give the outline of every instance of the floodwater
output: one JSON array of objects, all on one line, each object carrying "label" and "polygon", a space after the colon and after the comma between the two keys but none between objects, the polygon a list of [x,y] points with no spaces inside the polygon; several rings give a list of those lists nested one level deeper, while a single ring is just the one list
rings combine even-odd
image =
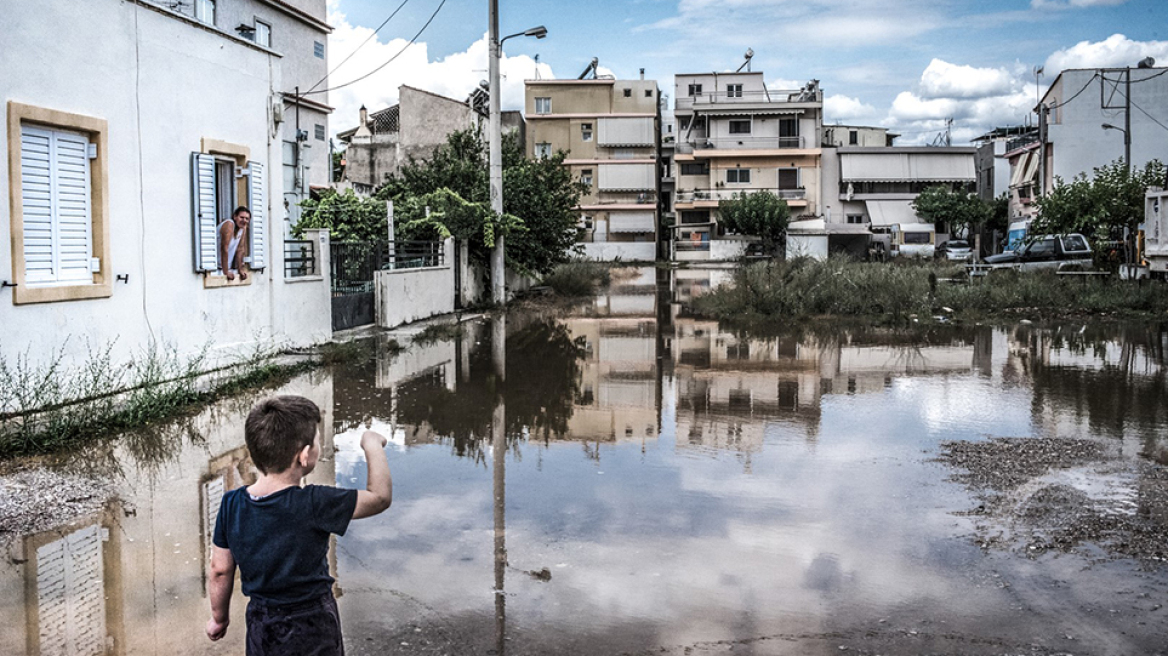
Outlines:
[{"label": "floodwater", "polygon": [[[324,440],[337,451],[319,465],[310,482],[363,487],[365,465],[356,443],[365,426],[387,433],[396,500],[388,513],[354,523],[330,551],[349,654],[1168,654],[1168,564],[1153,558],[1123,557],[1087,541],[1068,551],[1033,551],[1023,543],[986,540],[1019,528],[975,510],[985,501],[952,476],[961,472],[940,460],[944,443],[1001,437],[1099,440],[1114,454],[1105,476],[1082,464],[1034,475],[1059,478],[1104,512],[1134,515],[1162,528],[1168,512],[1147,502],[1149,488],[1168,485],[1161,474],[1168,440],[1166,385],[1168,330],[1160,326],[947,326],[905,331],[862,328],[776,331],[772,337],[743,336],[687,314],[684,302],[725,278],[725,271],[629,271],[606,293],[572,311],[514,311],[506,318],[469,321],[461,334],[396,351],[377,339],[360,362],[302,376],[279,391],[311,397],[325,410]],[[207,551],[211,518],[223,493],[254,476],[241,433],[250,398],[219,404],[195,418],[147,436],[133,435],[48,465],[116,480],[123,493],[103,511],[58,528],[9,540],[0,570],[0,654],[242,654],[244,599],[236,592],[228,638],[214,645],[205,638]]]}]

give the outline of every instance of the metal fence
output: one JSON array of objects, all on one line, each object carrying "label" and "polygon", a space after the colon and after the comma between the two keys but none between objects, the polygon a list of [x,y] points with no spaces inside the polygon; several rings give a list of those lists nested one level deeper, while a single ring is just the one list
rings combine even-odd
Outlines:
[{"label": "metal fence", "polygon": [[284,245],[284,266],[285,278],[294,278],[319,275],[318,265],[314,242],[310,240],[285,240]]},{"label": "metal fence", "polygon": [[381,270],[393,270],[439,266],[444,265],[444,253],[441,242],[399,240],[395,241],[353,242],[332,242],[331,247],[331,286],[333,296],[373,292],[374,272]]}]

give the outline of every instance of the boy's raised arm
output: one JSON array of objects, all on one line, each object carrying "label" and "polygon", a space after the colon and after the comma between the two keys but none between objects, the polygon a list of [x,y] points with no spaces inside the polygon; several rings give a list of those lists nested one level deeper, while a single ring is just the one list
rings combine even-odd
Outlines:
[{"label": "boy's raised arm", "polygon": [[211,616],[206,628],[206,633],[212,641],[218,640],[225,635],[229,622],[229,613],[231,598],[233,591],[236,565],[230,550],[213,545],[211,559],[211,571],[208,582],[208,594],[211,605]]},{"label": "boy's raised arm", "polygon": [[361,440],[361,446],[365,453],[367,464],[367,486],[365,490],[359,490],[353,519],[358,519],[378,514],[389,508],[392,500],[392,481],[385,449],[387,442],[385,437],[373,431],[365,431]]}]

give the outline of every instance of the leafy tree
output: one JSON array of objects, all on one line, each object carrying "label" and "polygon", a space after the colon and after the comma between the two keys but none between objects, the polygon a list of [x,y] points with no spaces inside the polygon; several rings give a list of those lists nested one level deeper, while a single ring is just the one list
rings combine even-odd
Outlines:
[{"label": "leafy tree", "polygon": [[1068,183],[1057,177],[1053,191],[1035,200],[1039,213],[1029,229],[1032,234],[1055,234],[1078,232],[1097,240],[1122,239],[1125,228],[1132,233],[1143,219],[1145,193],[1149,187],[1160,185],[1164,182],[1165,166],[1159,160],[1151,160],[1142,169],[1134,168],[1129,172],[1120,159],[1095,169],[1091,180],[1081,173]]},{"label": "leafy tree", "polygon": [[300,203],[302,210],[301,218],[293,229],[294,236],[301,238],[305,229],[329,229],[333,241],[369,241],[387,239],[387,214],[385,202],[374,198],[359,197],[350,188],[341,193],[331,190],[325,190],[319,199],[308,199]]},{"label": "leafy tree", "polygon": [[[578,219],[575,209],[586,188],[572,178],[570,171],[562,165],[566,154],[558,153],[549,158],[527,159],[515,135],[506,135],[503,141],[504,218],[498,225],[489,225],[492,219],[489,200],[489,176],[486,146],[476,130],[454,131],[428,161],[410,160],[375,193],[378,198],[395,200],[395,217],[410,222],[419,220],[418,211],[426,206],[417,201],[444,190],[481,209],[468,213],[442,200],[441,216],[435,216],[435,207],[431,206],[431,221],[442,223],[457,237],[470,240],[471,258],[486,264],[497,231],[508,235],[507,250],[509,266],[524,272],[543,274],[569,259],[575,244]],[[461,221],[470,217],[479,222],[477,228],[461,222],[457,228],[447,222],[449,214],[451,219]],[[403,229],[422,228],[422,222]],[[404,210],[399,215],[398,202]]]},{"label": "leafy tree", "polygon": [[920,193],[911,203],[918,215],[932,223],[944,222],[948,225],[952,234],[966,236],[984,228],[994,215],[994,206],[972,193],[954,190],[946,186],[932,186]]},{"label": "leafy tree", "polygon": [[791,216],[790,209],[785,200],[766,190],[749,194],[742,192],[735,194],[729,199],[721,200],[718,207],[721,223],[728,229],[740,234],[760,237],[764,250],[776,255],[783,243]]}]

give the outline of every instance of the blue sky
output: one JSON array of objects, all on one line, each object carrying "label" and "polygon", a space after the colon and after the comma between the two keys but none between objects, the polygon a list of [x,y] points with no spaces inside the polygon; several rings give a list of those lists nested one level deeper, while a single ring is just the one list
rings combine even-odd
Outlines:
[{"label": "blue sky", "polygon": [[[522,79],[533,77],[538,53],[543,77],[576,77],[594,56],[617,77],[636,77],[640,67],[671,97],[673,73],[735,69],[748,46],[756,52],[753,65],[774,87],[787,88],[818,78],[827,96],[826,123],[881,124],[904,133],[904,143],[931,141],[948,115],[955,118],[954,140],[960,143],[996,125],[1024,121],[1036,94],[1033,66],[1046,65],[1043,88],[1060,68],[1131,65],[1146,55],[1168,66],[1168,2],[1161,0],[681,0],[584,1],[500,0],[501,29],[505,35],[542,23],[550,32],[545,40],[517,38],[506,42],[504,105],[517,108],[522,98]],[[331,95],[335,130],[356,124],[349,116],[363,101],[372,111],[394,102],[398,84],[407,84],[462,98],[486,72],[487,0],[448,0],[416,44],[380,73]],[[403,47],[433,13],[442,0],[409,0],[378,36],[333,75],[333,85],[364,75]],[[332,38],[330,66],[334,66],[392,12],[402,0],[330,0],[330,22],[338,28]]]}]

